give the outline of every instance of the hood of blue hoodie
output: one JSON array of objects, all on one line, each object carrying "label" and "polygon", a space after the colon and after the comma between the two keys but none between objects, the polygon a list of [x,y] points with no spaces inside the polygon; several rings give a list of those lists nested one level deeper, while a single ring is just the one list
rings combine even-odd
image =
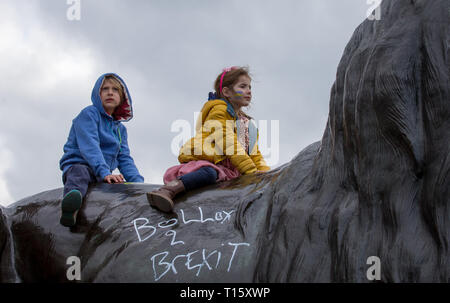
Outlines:
[{"label": "hood of blue hoodie", "polygon": [[[121,77],[114,73],[105,73],[98,78],[93,88],[91,96],[91,100],[93,104],[101,114],[118,121],[122,122],[126,122],[132,119],[133,115],[132,104],[132,100],[125,82]],[[119,105],[115,112],[120,112],[119,116],[113,114],[114,118],[107,114],[103,107],[100,95],[100,90],[102,86],[106,76],[114,76],[121,84],[123,88],[125,96],[125,100]]]}]

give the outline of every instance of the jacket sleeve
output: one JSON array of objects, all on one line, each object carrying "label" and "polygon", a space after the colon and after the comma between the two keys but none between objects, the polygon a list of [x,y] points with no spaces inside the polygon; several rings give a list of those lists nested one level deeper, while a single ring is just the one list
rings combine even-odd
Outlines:
[{"label": "jacket sleeve", "polygon": [[248,154],[244,150],[242,146],[237,140],[237,136],[234,129],[235,125],[233,119],[227,122],[226,107],[217,106],[217,108],[212,109],[207,118],[205,124],[208,120],[215,121],[219,121],[222,126],[222,132],[215,132],[216,136],[214,136],[216,150],[230,159],[232,164],[238,169],[240,173],[244,175],[253,173],[257,170],[256,166]]},{"label": "jacket sleeve", "polygon": [[96,176],[101,178],[103,180],[105,176],[111,174],[109,167],[106,163],[100,147],[99,132],[98,134],[99,117],[91,111],[85,110],[80,113],[73,121],[73,125],[77,142],[81,155],[93,170]]},{"label": "jacket sleeve", "polygon": [[255,164],[257,168],[258,171],[266,171],[270,170],[270,168],[266,163],[258,147],[259,146],[256,146],[257,152],[256,150],[256,154],[254,154],[250,155],[250,157]]},{"label": "jacket sleeve", "polygon": [[121,138],[122,140],[119,154],[118,155],[118,168],[128,182],[144,182],[144,178],[140,174],[135,164],[133,159],[130,154],[130,151],[127,140],[127,129],[122,125],[120,126],[121,132]]},{"label": "jacket sleeve", "polygon": [[[254,148],[252,152],[251,150],[250,157],[255,164],[257,168],[258,171],[268,171],[271,169],[270,168],[266,163],[259,149],[258,143],[257,143],[256,143]],[[257,142],[259,141],[259,131],[258,134]]]}]

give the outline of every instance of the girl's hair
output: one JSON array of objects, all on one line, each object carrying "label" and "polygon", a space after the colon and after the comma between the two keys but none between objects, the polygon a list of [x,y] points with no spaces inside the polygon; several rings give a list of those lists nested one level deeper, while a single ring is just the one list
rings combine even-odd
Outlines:
[{"label": "girl's hair", "polygon": [[218,98],[222,98],[225,99],[225,97],[222,93],[222,89],[225,87],[232,89],[233,85],[236,84],[240,76],[244,75],[250,78],[251,80],[251,78],[248,67],[239,67],[235,66],[227,69],[224,69],[222,73],[218,75],[214,84],[214,88],[216,92]]},{"label": "girl's hair", "polygon": [[121,97],[121,101],[122,103],[125,99],[125,94],[124,89],[122,85],[118,79],[112,75],[106,75],[103,82],[104,84],[107,79],[113,83],[114,87],[118,89],[120,97]]}]

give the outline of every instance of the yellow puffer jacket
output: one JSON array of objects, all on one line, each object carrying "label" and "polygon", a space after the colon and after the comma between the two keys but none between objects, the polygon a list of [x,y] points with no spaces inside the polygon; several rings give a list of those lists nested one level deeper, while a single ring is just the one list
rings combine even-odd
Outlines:
[{"label": "yellow puffer jacket", "polygon": [[232,164],[244,175],[253,173],[257,171],[265,171],[270,170],[265,161],[258,147],[257,141],[258,137],[257,129],[252,120],[249,124],[249,133],[250,141],[249,148],[250,152],[247,153],[237,139],[237,128],[239,125],[236,114],[232,106],[222,99],[210,100],[204,104],[196,124],[196,135],[188,141],[181,147],[178,159],[180,163],[186,163],[190,161],[201,160],[206,160],[216,164],[228,158],[230,158]]}]

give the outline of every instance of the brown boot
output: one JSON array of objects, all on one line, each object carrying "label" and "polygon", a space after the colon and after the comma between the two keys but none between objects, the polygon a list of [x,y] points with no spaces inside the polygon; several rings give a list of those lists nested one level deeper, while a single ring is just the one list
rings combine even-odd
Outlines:
[{"label": "brown boot", "polygon": [[161,211],[166,212],[172,212],[174,205],[173,199],[177,194],[185,191],[184,183],[180,180],[176,179],[163,186],[157,190],[147,193],[147,198],[151,206],[155,207]]}]

